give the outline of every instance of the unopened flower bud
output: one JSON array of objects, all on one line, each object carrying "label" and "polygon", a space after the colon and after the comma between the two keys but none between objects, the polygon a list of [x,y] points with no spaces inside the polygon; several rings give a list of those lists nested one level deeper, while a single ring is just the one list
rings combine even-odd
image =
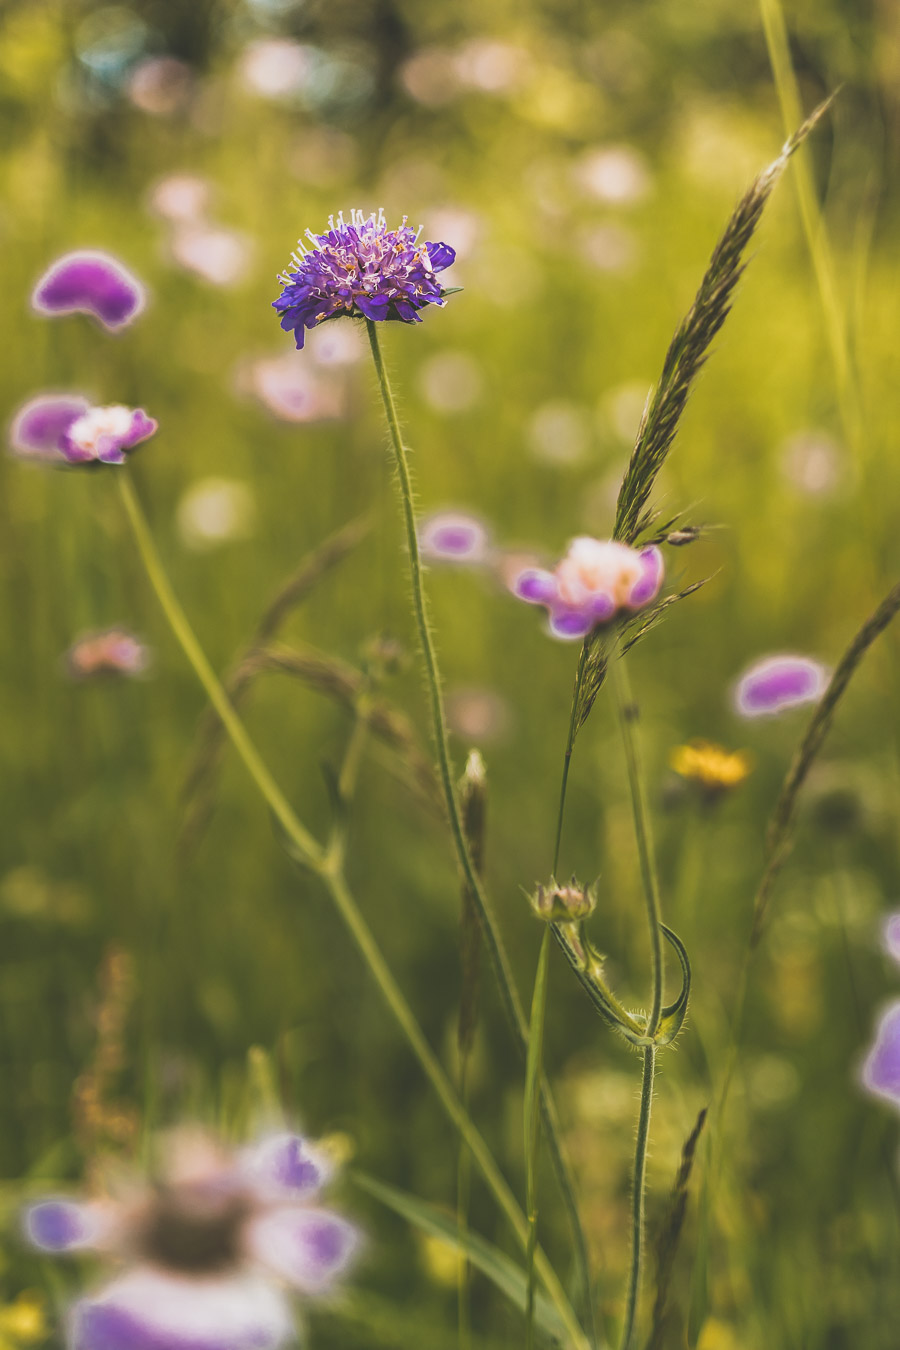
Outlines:
[{"label": "unopened flower bud", "polygon": [[569,884],[559,884],[553,878],[546,888],[539,884],[531,898],[532,907],[537,917],[549,923],[557,922],[566,923],[576,922],[588,917],[594,910],[596,903],[596,897],[592,889],[581,886],[573,876]]}]

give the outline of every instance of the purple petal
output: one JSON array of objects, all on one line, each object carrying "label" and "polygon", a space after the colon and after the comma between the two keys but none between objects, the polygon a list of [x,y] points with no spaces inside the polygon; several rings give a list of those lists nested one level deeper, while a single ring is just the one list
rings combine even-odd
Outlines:
[{"label": "purple petal", "polygon": [[551,611],[549,627],[552,635],[564,640],[570,640],[584,637],[594,626],[596,621],[591,613],[585,610],[570,608],[558,608]]},{"label": "purple petal", "polygon": [[262,1280],[241,1275],[216,1280],[183,1278],[147,1268],[130,1272],[93,1299],[82,1300],[74,1309],[71,1331],[72,1350],[274,1350],[293,1338],[293,1327],[283,1295]]},{"label": "purple petal", "polygon": [[35,1246],[47,1252],[56,1253],[81,1249],[92,1246],[99,1235],[100,1227],[96,1210],[89,1206],[66,1200],[47,1200],[32,1206],[24,1214],[24,1225],[27,1238]]},{"label": "purple petal", "polygon": [[827,672],[821,664],[809,658],[791,655],[780,655],[763,659],[752,667],[741,677],[735,692],[735,708],[742,716],[751,717],[778,713],[786,709],[817,701],[827,684]]},{"label": "purple petal", "polygon": [[298,1134],[282,1133],[270,1137],[243,1152],[240,1168],[263,1198],[284,1200],[311,1196],[329,1179],[334,1168],[323,1151],[316,1148]]},{"label": "purple petal", "polygon": [[512,588],[514,594],[527,602],[548,605],[554,604],[558,598],[558,585],[555,575],[551,572],[541,569],[526,569],[513,579]]},{"label": "purple petal", "polygon": [[343,1218],[326,1210],[303,1208],[278,1208],[258,1219],[251,1225],[248,1237],[251,1253],[266,1267],[298,1289],[308,1294],[323,1293],[347,1266],[359,1243],[359,1232]]},{"label": "purple petal", "polygon": [[443,270],[450,266],[455,261],[456,255],[455,250],[443,242],[426,242],[425,247],[427,251],[432,268],[435,272]]},{"label": "purple petal", "polygon": [[90,313],[109,329],[114,330],[129,324],[143,309],[145,302],[144,287],[123,265],[110,255],[100,251],[75,251],[56,260],[38,282],[32,296],[32,306],[36,312],[50,316],[75,312]]},{"label": "purple petal", "polygon": [[374,321],[382,320],[386,318],[390,302],[388,298],[380,296],[370,297],[358,295],[355,302],[358,310],[367,318]]},{"label": "purple petal", "polygon": [[423,556],[431,560],[459,562],[477,562],[483,560],[487,551],[488,539],[487,532],[483,524],[475,518],[461,513],[446,512],[431,517],[422,523],[420,530],[420,545]]},{"label": "purple petal", "polygon": [[40,459],[61,461],[65,458],[61,448],[61,440],[67,430],[90,406],[87,400],[77,395],[39,395],[19,409],[10,427],[9,442],[11,450],[18,455]]},{"label": "purple petal", "polygon": [[892,914],[884,922],[882,930],[882,944],[886,953],[900,964],[900,914]]},{"label": "purple petal", "polygon": [[640,608],[652,601],[658,593],[662,584],[664,573],[664,562],[662,553],[658,547],[653,546],[641,551],[639,555],[643,574],[630,590],[627,603],[629,608],[635,610]]},{"label": "purple petal", "polygon": [[604,592],[597,592],[589,597],[585,604],[585,608],[590,614],[592,621],[592,626],[601,623],[606,623],[615,615],[617,607],[614,597]]},{"label": "purple petal", "polygon": [[872,1093],[885,1098],[900,1108],[900,1001],[891,1004],[878,1023],[875,1041],[864,1064],[862,1071],[862,1081],[865,1088]]}]

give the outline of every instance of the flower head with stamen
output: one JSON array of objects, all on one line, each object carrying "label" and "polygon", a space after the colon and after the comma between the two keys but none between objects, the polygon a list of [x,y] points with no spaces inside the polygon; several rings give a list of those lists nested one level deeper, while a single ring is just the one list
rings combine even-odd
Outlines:
[{"label": "flower head with stamen", "polygon": [[347,223],[342,213],[329,219],[329,230],[321,235],[305,232],[310,248],[301,240],[288,268],[279,277],[283,292],[272,305],[281,316],[281,328],[294,332],[297,348],[303,348],[305,331],[331,319],[347,316],[377,321],[395,320],[407,323],[421,322],[418,311],[429,305],[443,306],[445,293],[435,275],[453,264],[456,251],[442,242],[418,242],[421,229],[414,231],[405,218],[396,229],[389,229],[382,211],[368,214],[354,208]]}]

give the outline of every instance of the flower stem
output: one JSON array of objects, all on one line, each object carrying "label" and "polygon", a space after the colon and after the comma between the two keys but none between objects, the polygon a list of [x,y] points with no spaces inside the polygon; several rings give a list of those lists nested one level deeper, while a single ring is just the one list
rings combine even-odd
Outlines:
[{"label": "flower stem", "polygon": [[[439,771],[458,862],[474,902],[506,1012],[522,1055],[527,1053],[528,1031],[521,1000],[515,985],[507,953],[466,842],[450,757],[439,669],[430,625],[416,525],[411,474],[390,383],[382,355],[376,322],[365,320],[396,467],[408,550],[414,615],[424,659]],[[567,1161],[563,1155],[559,1122],[546,1080],[541,1078],[541,1113],[550,1154],[573,1232],[579,1279],[585,1291],[589,1288],[587,1247]]]},{"label": "flower stem", "polygon": [[575,681],[567,739],[564,756],[556,830],[552,874],[555,879],[558,868],[569,771],[577,728],[576,724],[579,700],[585,672],[589,648],[588,640],[586,638],[581,650]]},{"label": "flower stem", "polygon": [[[614,679],[618,711],[627,767],[642,881],[646,904],[651,950],[652,1000],[646,1031],[652,1037],[658,1029],[662,1010],[664,977],[659,893],[636,728],[638,710],[633,698],[624,657],[620,656],[614,663]],[[644,1201],[646,1162],[654,1081],[656,1046],[650,1046],[644,1049],[640,1109],[635,1150],[632,1207],[632,1247],[625,1316],[620,1344],[621,1350],[631,1350],[641,1283],[644,1240]]]},{"label": "flower stem", "polygon": [[632,1252],[624,1322],[620,1344],[622,1350],[631,1350],[640,1288],[643,1248],[645,1175],[654,1080],[656,1047],[651,1046],[644,1049],[640,1107],[635,1152],[632,1203]]},{"label": "flower stem", "polygon": [[535,1281],[534,1259],[537,1241],[537,1169],[540,1140],[540,1081],[542,1070],[542,1055],[551,931],[548,923],[544,928],[538,961],[532,1001],[524,1099],[524,1143],[526,1174],[526,1212],[529,1228],[526,1258],[526,1350],[533,1350]]},{"label": "flower stem", "polygon": [[[202,649],[173,590],[126,469],[120,469],[119,482],[124,508],[147,574],[168,623],[223,724],[228,735],[260,793],[311,870],[321,880],[345,922],[367,966],[453,1125],[464,1139],[523,1248],[527,1247],[529,1232],[527,1220],[482,1137],[466,1111],[419,1026],[348,887],[338,856],[329,858],[299,820],[261,758]],[[568,1332],[574,1350],[591,1350],[573,1309],[546,1255],[539,1248],[535,1254],[535,1267]]]},{"label": "flower stem", "polygon": [[641,875],[647,911],[651,952],[652,992],[651,1010],[647,1025],[647,1034],[653,1036],[658,1029],[662,1007],[664,982],[660,901],[639,748],[636,733],[638,711],[633,699],[624,657],[620,657],[613,662],[618,711],[627,767]]}]

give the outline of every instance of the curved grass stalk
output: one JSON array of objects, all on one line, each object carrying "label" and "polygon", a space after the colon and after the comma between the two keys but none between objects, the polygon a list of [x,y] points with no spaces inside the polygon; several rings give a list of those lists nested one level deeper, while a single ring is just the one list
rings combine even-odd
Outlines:
[{"label": "curved grass stalk", "polygon": [[[151,585],[172,630],[258,790],[306,865],[321,881],[336,906],[366,964],[453,1125],[466,1142],[487,1183],[523,1248],[528,1248],[529,1224],[479,1131],[463,1107],[403,995],[348,886],[342,870],[340,852],[326,852],[301,823],[260,756],[201,647],[169,580],[126,468],[119,471],[120,491],[127,518]],[[592,1350],[560,1282],[543,1250],[535,1251],[535,1267],[568,1332],[573,1350]]]},{"label": "curved grass stalk", "polygon": [[[411,475],[391,386],[381,350],[376,322],[366,320],[366,327],[386,419],[397,472],[409,560],[414,615],[424,660],[439,773],[458,861],[476,909],[508,1019],[523,1057],[527,1054],[528,1028],[506,949],[466,841],[449,750],[440,673],[429,617],[416,524]],[[552,1162],[572,1228],[579,1279],[584,1291],[590,1290],[586,1243],[569,1168],[563,1153],[559,1122],[546,1078],[542,1075],[540,1096],[542,1121]]]}]

